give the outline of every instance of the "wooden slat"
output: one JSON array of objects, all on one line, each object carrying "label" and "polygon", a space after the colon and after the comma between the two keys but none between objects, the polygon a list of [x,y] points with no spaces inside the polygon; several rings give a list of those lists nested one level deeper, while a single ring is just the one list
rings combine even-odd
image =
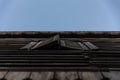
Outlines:
[{"label": "wooden slat", "polygon": [[95,58],[90,58],[90,60],[99,61],[97,60],[102,61],[120,61],[120,58],[118,57],[114,58],[113,56],[113,58],[105,57],[93,57]]},{"label": "wooden slat", "polygon": [[113,68],[120,68],[120,64],[118,63],[113,64],[115,63],[92,63],[93,66],[100,67]]},{"label": "wooden slat", "polygon": [[80,42],[77,43],[82,47],[83,50],[89,50],[89,48],[88,48],[83,44]]},{"label": "wooden slat", "polygon": [[6,73],[8,71],[0,71],[0,79],[2,79]]},{"label": "wooden slat", "polygon": [[89,42],[83,42],[84,44],[92,50],[98,50],[99,48],[91,43]]},{"label": "wooden slat", "polygon": [[[55,67],[53,66],[59,67],[59,66],[63,67],[72,66],[70,67],[78,66],[82,66],[80,67],[85,66],[89,66],[89,64],[85,63],[71,63],[73,64],[69,63],[51,63],[47,62],[49,63],[0,63],[0,66],[5,67],[27,67],[31,66],[38,67],[45,67],[49,66],[50,67]],[[118,65],[117,63],[116,65]],[[94,64],[94,63],[93,62],[93,64]],[[95,62],[95,64],[96,64],[96,63]],[[102,64],[103,64],[103,63],[102,62]],[[113,63],[113,65],[114,65],[114,64]]]},{"label": "wooden slat", "polygon": [[28,62],[35,63],[47,63],[47,62],[51,63],[55,62],[56,63],[62,63],[60,62],[68,63],[72,63],[70,64],[75,63],[82,63],[82,62],[86,63],[89,62],[83,59],[84,60],[73,60],[75,59],[71,60],[50,60],[52,59],[48,60],[49,59],[45,60],[0,60],[0,63],[30,63]]},{"label": "wooden slat", "polygon": [[[46,66],[42,67],[31,67],[33,66],[26,67],[22,66],[24,67],[14,67],[16,66],[12,67],[14,66],[8,67],[9,66],[5,67],[0,67],[0,70],[3,71],[9,70],[10,71],[93,71],[94,72],[99,71],[99,68],[95,67],[86,67],[88,66],[81,67],[83,66],[79,67],[75,66],[74,67],[70,66],[66,66],[60,67],[62,66],[54,67],[48,67],[50,66],[44,67]],[[109,71],[109,68],[101,68],[101,71]],[[110,68],[111,71],[114,70],[116,69],[113,68]],[[115,70],[118,70],[120,71],[120,68],[118,68]]]},{"label": "wooden slat", "polygon": [[102,53],[100,54],[88,54],[92,57],[120,57],[120,54],[114,54],[116,53],[111,54],[107,53]]},{"label": "wooden slat", "polygon": [[71,55],[64,55],[60,54],[62,55],[56,55],[58,54],[54,55],[47,54],[49,55],[45,54],[47,55],[43,55],[37,54],[39,55],[0,55],[0,57],[34,57],[32,58],[37,57],[76,57],[83,58],[85,56],[83,55],[73,55],[75,54]]},{"label": "wooden slat", "polygon": [[43,41],[38,41],[40,42],[36,43],[37,44],[33,46],[29,49],[33,49],[38,47],[42,42]]},{"label": "wooden slat", "polygon": [[[30,49],[33,49],[31,50],[38,49],[49,49],[50,47],[50,50],[52,46],[50,45],[58,45],[59,39],[59,35],[57,35],[55,36],[50,38],[44,41],[41,42],[43,43],[38,43],[37,45]],[[54,49],[54,48],[53,47],[53,49]]]},{"label": "wooden slat", "polygon": [[54,54],[58,55],[62,55],[60,54],[65,55],[69,55],[67,54],[72,55],[73,53],[76,54],[81,55],[82,53],[82,51],[78,50],[32,50],[28,51],[24,50],[0,50],[0,55],[12,55],[12,54],[16,55],[14,54],[19,55],[24,55],[22,54],[27,55],[25,54],[29,55],[27,54],[32,55],[39,55],[37,54],[44,55],[49,54],[54,55]]},{"label": "wooden slat", "polygon": [[62,60],[73,59],[85,59],[81,56],[70,56],[72,57],[68,56],[51,56],[50,57],[48,56],[49,57],[45,56],[31,57],[26,57],[28,56],[24,57],[14,57],[10,56],[12,57],[0,57],[0,60],[36,60],[49,59],[55,60],[62,59],[60,60],[64,59]]},{"label": "wooden slat", "polygon": [[60,45],[65,48],[68,49],[75,49],[82,50],[82,47],[76,42],[75,42],[68,40],[60,40],[61,44]]},{"label": "wooden slat", "polygon": [[[32,50],[28,51],[24,50],[0,50],[0,54],[53,54],[51,53],[56,54],[56,53],[59,54],[61,53],[62,55],[67,54],[72,54],[70,53],[79,54],[83,53],[96,54],[105,54],[103,53],[108,54],[120,54],[120,51],[108,51],[110,50],[106,51],[101,51],[103,50],[99,51],[88,51],[74,50]],[[62,54],[63,53],[65,54]]]},{"label": "wooden slat", "polygon": [[21,48],[19,49],[29,49],[34,46],[37,42],[31,42]]},{"label": "wooden slat", "polygon": [[120,61],[92,61],[92,63],[111,63],[112,64],[113,63],[115,64],[118,63],[116,64],[120,63]]}]

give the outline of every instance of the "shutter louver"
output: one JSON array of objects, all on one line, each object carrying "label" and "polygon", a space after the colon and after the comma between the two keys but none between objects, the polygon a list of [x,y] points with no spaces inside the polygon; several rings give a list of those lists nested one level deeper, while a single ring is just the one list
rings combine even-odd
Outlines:
[{"label": "shutter louver", "polygon": [[19,49],[24,49],[39,50],[81,50],[85,51],[92,50],[98,50],[99,48],[93,44],[87,41],[76,42],[69,40],[64,40],[60,39],[59,35],[55,35],[55,36],[48,39],[44,41],[35,42],[31,42],[24,46],[25,47],[23,47]]},{"label": "shutter louver", "polygon": [[34,41],[35,42],[31,42],[19,49],[28,49],[28,50],[32,47],[38,43]]},{"label": "shutter louver", "polygon": [[99,48],[91,43],[92,42],[86,42],[88,41],[82,43],[87,46],[90,50],[98,50]]}]

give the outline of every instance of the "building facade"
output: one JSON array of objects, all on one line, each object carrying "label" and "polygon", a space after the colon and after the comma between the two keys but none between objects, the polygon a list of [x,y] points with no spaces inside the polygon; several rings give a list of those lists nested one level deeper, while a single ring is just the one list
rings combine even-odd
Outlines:
[{"label": "building facade", "polygon": [[89,80],[119,80],[120,78],[120,73],[119,75],[120,67],[120,32],[0,32],[0,71],[1,69],[0,76],[1,80],[3,79],[14,80],[31,80],[29,79],[38,80]]}]

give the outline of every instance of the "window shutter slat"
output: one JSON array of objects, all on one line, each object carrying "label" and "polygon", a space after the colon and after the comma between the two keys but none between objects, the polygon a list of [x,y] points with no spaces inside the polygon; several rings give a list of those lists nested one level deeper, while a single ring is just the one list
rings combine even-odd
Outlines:
[{"label": "window shutter slat", "polygon": [[21,48],[19,49],[29,49],[34,46],[37,42],[31,42]]},{"label": "window shutter slat", "polygon": [[83,42],[83,44],[84,44],[92,50],[98,50],[99,48],[90,42]]},{"label": "window shutter slat", "polygon": [[83,50],[89,50],[89,48],[88,48],[83,44],[80,42],[77,43],[82,47]]},{"label": "window shutter slat", "polygon": [[59,47],[58,44],[59,46],[59,35],[57,35],[55,36],[50,38],[46,40],[41,42],[40,44],[40,42],[38,43],[33,47],[30,49],[49,49],[54,48],[52,49]]},{"label": "window shutter slat", "polygon": [[82,50],[82,47],[77,43],[79,42],[75,42],[68,40],[61,40],[60,42],[62,43],[60,45],[63,47],[70,49],[75,49]]}]

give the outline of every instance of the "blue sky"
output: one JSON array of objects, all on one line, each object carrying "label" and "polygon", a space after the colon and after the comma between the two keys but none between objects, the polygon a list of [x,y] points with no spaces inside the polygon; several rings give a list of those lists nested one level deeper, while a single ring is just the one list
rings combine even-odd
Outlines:
[{"label": "blue sky", "polygon": [[120,31],[120,0],[0,0],[0,31]]}]

